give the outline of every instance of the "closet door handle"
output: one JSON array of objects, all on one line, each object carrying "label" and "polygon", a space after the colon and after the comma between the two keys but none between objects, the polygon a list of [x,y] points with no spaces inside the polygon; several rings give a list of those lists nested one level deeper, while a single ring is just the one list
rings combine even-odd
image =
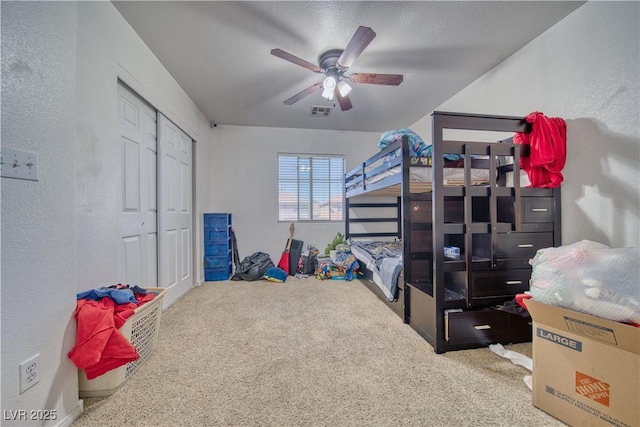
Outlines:
[{"label": "closet door handle", "polygon": [[532,208],[531,211],[534,212],[548,212],[548,209],[546,208]]},{"label": "closet door handle", "polygon": [[477,330],[484,330],[491,329],[491,327],[492,326],[484,324],[486,325],[474,325],[474,328]]},{"label": "closet door handle", "polygon": [[533,244],[520,244],[519,243],[518,248],[532,248],[533,246]]},{"label": "closet door handle", "polygon": [[504,282],[508,285],[518,285],[522,284],[522,281],[520,280],[512,280]]}]

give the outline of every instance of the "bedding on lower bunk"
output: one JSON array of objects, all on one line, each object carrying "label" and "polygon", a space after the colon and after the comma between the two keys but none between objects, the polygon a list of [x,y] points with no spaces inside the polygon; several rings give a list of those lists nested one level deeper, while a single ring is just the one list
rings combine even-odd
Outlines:
[{"label": "bedding on lower bunk", "polygon": [[355,241],[351,243],[351,253],[355,255],[373,274],[373,280],[389,301],[394,301],[397,295],[398,279],[402,269],[402,242],[398,241],[393,242],[371,241]]}]

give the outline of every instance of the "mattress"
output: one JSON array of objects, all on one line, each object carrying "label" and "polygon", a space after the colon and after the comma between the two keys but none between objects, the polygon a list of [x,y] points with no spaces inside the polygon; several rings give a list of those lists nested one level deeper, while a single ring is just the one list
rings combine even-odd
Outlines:
[{"label": "mattress", "polygon": [[[443,181],[444,185],[459,185],[465,181],[464,168],[443,168]],[[410,167],[410,180],[416,182],[432,182],[432,167]],[[367,179],[367,184],[372,184],[385,178],[391,176],[401,173],[401,167],[397,166],[386,170]],[[489,169],[479,169],[471,168],[470,170],[472,183],[485,182],[489,181]]]}]

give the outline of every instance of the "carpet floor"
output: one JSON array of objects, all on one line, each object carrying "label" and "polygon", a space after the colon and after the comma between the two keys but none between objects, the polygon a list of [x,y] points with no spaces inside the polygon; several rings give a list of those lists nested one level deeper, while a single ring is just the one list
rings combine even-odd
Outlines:
[{"label": "carpet floor", "polygon": [[[523,379],[528,371],[486,348],[435,354],[429,344],[359,282],[290,278],[282,284],[265,281],[247,282],[208,282],[190,292],[163,313],[158,341],[151,355],[112,396],[84,399],[85,410],[72,426],[347,426],[564,426],[561,422],[532,406],[531,393]],[[531,357],[531,343],[504,346],[509,349]]]}]

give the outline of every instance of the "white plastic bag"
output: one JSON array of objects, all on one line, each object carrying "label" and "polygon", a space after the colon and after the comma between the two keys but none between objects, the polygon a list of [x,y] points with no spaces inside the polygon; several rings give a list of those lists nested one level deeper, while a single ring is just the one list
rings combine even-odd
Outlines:
[{"label": "white plastic bag", "polygon": [[[500,356],[511,360],[514,364],[522,366],[531,372],[532,372],[533,368],[533,360],[527,356],[510,350],[505,349],[501,344],[490,344],[489,347],[491,351]],[[532,390],[532,375],[525,375],[523,380],[529,389]]]},{"label": "white plastic bag", "polygon": [[640,253],[638,248],[610,248],[606,245],[586,240],[574,244],[553,248],[540,249],[531,261],[532,269],[530,292],[533,298],[537,301],[621,322],[640,324]]}]

